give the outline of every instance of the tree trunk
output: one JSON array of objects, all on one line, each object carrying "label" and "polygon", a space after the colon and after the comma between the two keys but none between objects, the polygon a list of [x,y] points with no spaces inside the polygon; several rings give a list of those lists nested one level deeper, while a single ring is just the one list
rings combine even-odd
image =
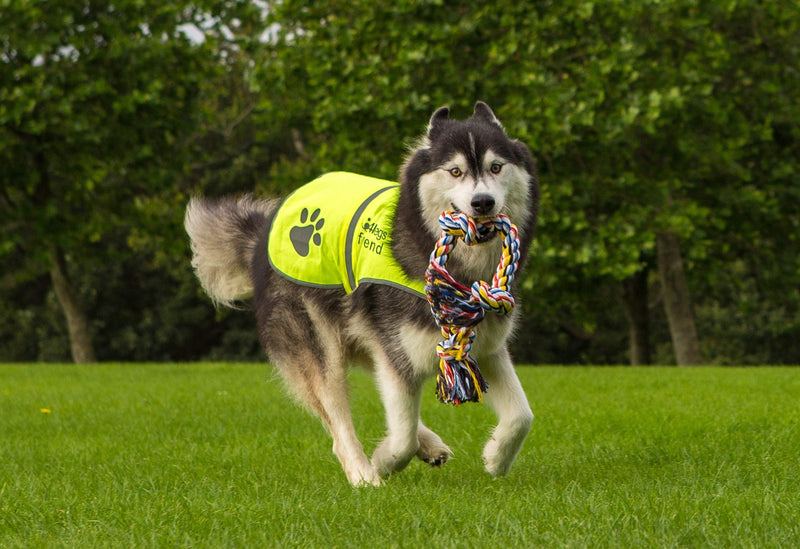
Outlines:
[{"label": "tree trunk", "polygon": [[61,250],[54,246],[51,250],[51,264],[50,275],[56,295],[64,313],[67,323],[73,361],[77,363],[95,362],[96,360],[89,330],[87,317],[79,302],[68,276],[65,259]]},{"label": "tree trunk", "polygon": [[697,365],[703,363],[693,315],[691,300],[686,280],[677,236],[671,232],[665,232],[657,234],[657,248],[659,273],[664,292],[664,306],[669,325],[677,365],[681,366],[690,365]]},{"label": "tree trunk", "polygon": [[630,366],[649,365],[651,361],[649,342],[649,318],[648,295],[648,268],[644,268],[623,282],[623,297],[630,326]]}]

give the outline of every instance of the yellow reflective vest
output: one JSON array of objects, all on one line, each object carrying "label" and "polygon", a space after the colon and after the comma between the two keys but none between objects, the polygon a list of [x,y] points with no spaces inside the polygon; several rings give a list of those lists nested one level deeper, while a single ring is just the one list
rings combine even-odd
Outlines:
[{"label": "yellow reflective vest", "polygon": [[268,256],[271,267],[286,278],[303,285],[326,288],[342,288],[350,294],[363,282],[389,285],[424,297],[424,280],[409,278],[393,257],[391,243],[393,217],[399,193],[399,185],[393,182],[345,172],[331,172],[295,190],[281,205],[272,222],[268,240]]}]

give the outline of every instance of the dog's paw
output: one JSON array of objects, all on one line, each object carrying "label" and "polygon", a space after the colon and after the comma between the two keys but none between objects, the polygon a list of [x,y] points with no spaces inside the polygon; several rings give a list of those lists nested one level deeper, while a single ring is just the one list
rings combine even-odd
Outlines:
[{"label": "dog's paw", "polygon": [[367,462],[365,463],[361,463],[356,466],[345,469],[346,475],[350,484],[356,487],[380,486],[381,482],[379,473],[372,465]]},{"label": "dog's paw", "polygon": [[502,422],[496,427],[484,448],[483,459],[487,472],[496,477],[506,475],[510,469],[531,427],[533,415],[528,409],[518,414],[516,418]]},{"label": "dog's paw", "polygon": [[419,453],[417,455],[418,458],[433,467],[440,467],[446,463],[452,455],[452,452],[448,449],[447,451],[443,451],[435,455],[430,455]]},{"label": "dog's paw", "polygon": [[452,450],[434,433],[426,428],[420,430],[418,437],[420,445],[416,455],[419,459],[427,463],[433,467],[440,467],[446,463],[453,455]]},{"label": "dog's paw", "polygon": [[485,447],[482,455],[485,468],[488,473],[495,477],[505,476],[510,469],[514,455],[508,455],[508,452],[503,452],[499,444],[496,439],[492,438],[488,442]]}]

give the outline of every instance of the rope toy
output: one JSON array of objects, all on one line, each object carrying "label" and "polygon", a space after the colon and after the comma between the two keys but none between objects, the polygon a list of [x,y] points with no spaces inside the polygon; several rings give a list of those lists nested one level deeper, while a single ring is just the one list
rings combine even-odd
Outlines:
[{"label": "rope toy", "polygon": [[[480,372],[477,362],[469,354],[475,339],[474,327],[482,320],[487,309],[499,314],[508,314],[516,303],[510,292],[510,286],[517,270],[520,256],[518,230],[505,215],[473,219],[463,213],[443,212],[438,219],[442,232],[430,259],[430,263],[425,276],[425,291],[433,315],[445,339],[437,345],[437,353],[440,358],[436,394],[441,402],[456,405],[466,402],[480,402],[488,387]],[[502,232],[504,236],[500,261],[491,284],[480,280],[467,287],[455,280],[446,269],[446,263],[459,238],[468,246],[488,241],[494,231]]]}]

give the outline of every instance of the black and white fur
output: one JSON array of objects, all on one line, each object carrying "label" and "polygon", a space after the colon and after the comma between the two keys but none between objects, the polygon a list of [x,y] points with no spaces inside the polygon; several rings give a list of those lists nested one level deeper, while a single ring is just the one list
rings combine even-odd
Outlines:
[{"label": "black and white fur", "polygon": [[[352,485],[379,485],[381,477],[404,468],[415,455],[433,466],[443,465],[453,452],[420,418],[422,383],[439,371],[435,346],[442,337],[425,300],[387,285],[364,284],[348,296],[341,290],[317,289],[296,285],[272,271],[267,261],[266,244],[270,221],[280,201],[255,199],[250,195],[213,201],[195,197],[188,205],[185,222],[194,255],[192,263],[203,286],[215,303],[228,304],[252,296],[261,342],[267,354],[298,398],[320,417],[333,439],[333,450]],[[433,114],[426,134],[412,150],[402,170],[400,195],[394,221],[393,252],[404,271],[413,278],[422,279],[440,231],[437,220],[441,211],[457,209],[473,216],[506,213],[519,228],[523,265],[534,231],[539,195],[532,156],[525,144],[508,138],[500,122],[486,104],[478,101],[472,118],[462,122],[449,118],[449,109],[443,106]],[[496,476],[507,474],[530,428],[533,416],[507,350],[517,314],[501,317],[490,313],[476,329],[478,336],[472,351],[490,387],[484,398],[497,414],[498,424],[482,453],[487,472]],[[386,413],[387,435],[368,459],[354,429],[348,398],[347,369],[353,362],[371,363]],[[501,238],[474,246],[457,245],[447,266],[456,279],[468,284],[476,280],[491,280],[500,256]]]}]

